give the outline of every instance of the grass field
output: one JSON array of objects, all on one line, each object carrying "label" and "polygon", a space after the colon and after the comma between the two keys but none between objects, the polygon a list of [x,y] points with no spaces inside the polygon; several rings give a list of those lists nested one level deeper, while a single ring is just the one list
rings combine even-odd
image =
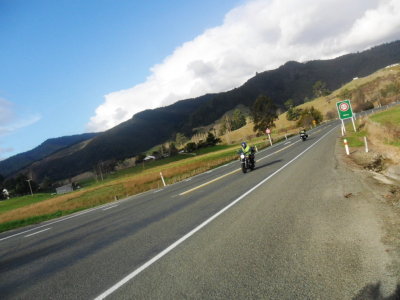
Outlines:
[{"label": "grass field", "polygon": [[367,134],[367,132],[366,131],[362,131],[354,132],[354,131],[351,125],[351,127],[346,126],[346,129],[347,133],[345,139],[346,137],[349,147],[363,147],[364,145],[364,138]]},{"label": "grass field", "polygon": [[[397,106],[385,111],[377,113],[369,117],[369,120],[364,118],[356,120],[357,132],[354,132],[353,126],[351,122],[347,122],[346,127],[346,136],[341,139],[347,138],[348,143],[349,147],[364,147],[364,137],[371,138],[375,140],[382,140],[384,143],[400,147],[400,106]],[[373,125],[376,123],[380,126],[378,127]],[[371,120],[373,123],[369,123]]]},{"label": "grass field", "polygon": [[[162,183],[160,176],[161,171],[167,184],[172,184],[221,165],[236,159],[237,155],[238,145],[230,146],[217,146],[206,149],[202,149],[194,156],[189,156],[181,155],[156,161],[149,162],[143,165],[116,172],[103,181],[99,182],[91,181],[84,184],[82,189],[63,195],[38,194],[33,196],[24,196],[0,202],[0,232],[14,228],[47,220],[81,210],[110,202],[149,190],[161,187]],[[259,147],[261,150],[262,146],[260,143]]]},{"label": "grass field", "polygon": [[395,107],[380,113],[378,113],[370,117],[370,119],[376,122],[386,126],[391,126],[391,125],[395,126],[400,127],[400,107]]},{"label": "grass field", "polygon": [[38,193],[40,194],[29,195],[13,198],[6,200],[0,201],[0,214],[12,210],[28,205],[43,201],[44,200],[54,197],[54,196],[49,193]]}]

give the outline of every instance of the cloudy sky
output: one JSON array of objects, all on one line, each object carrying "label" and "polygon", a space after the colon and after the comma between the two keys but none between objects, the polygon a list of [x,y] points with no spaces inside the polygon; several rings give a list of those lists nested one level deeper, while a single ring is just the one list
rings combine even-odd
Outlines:
[{"label": "cloudy sky", "polygon": [[226,91],[242,84],[257,72],[273,69],[290,60],[305,61],[313,59],[325,59],[356,51],[361,51],[375,45],[400,39],[400,0],[357,0],[351,1],[333,0],[236,0],[202,1],[166,0],[148,1],[74,0],[46,1],[0,0],[0,36],[1,42],[0,73],[0,159],[31,149],[48,138],[80,133],[106,130],[130,118],[139,111],[171,104],[178,100],[199,96],[206,93]]}]

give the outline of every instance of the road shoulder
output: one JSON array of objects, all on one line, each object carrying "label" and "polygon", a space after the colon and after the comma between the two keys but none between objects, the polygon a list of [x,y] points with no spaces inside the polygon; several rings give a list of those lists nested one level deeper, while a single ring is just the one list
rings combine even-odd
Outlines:
[{"label": "road shoulder", "polygon": [[[353,149],[348,157],[345,153],[339,138],[338,140],[335,153],[338,165],[348,172],[352,173],[362,185],[365,192],[360,195],[349,193],[343,196],[352,201],[358,201],[364,205],[369,206],[376,220],[379,224],[381,231],[380,241],[384,247],[385,253],[381,254],[386,258],[390,258],[385,263],[385,268],[387,275],[398,282],[400,277],[400,182],[395,178],[384,175],[389,166],[384,164],[384,159],[380,153],[375,152],[363,153],[362,149]],[[360,292],[358,299],[364,299],[369,297],[375,293],[381,293],[381,283],[377,283],[369,286]],[[392,296],[396,297],[400,297],[400,289],[398,284],[397,289]],[[364,229],[368,232],[368,227]],[[386,260],[382,258],[382,263]],[[375,233],[370,232],[371,235]]]}]

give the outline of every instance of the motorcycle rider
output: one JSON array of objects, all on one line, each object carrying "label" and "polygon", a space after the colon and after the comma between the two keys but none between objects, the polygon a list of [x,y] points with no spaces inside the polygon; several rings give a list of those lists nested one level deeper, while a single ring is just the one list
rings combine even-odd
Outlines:
[{"label": "motorcycle rider", "polygon": [[307,134],[305,129],[303,128],[300,132],[300,137],[303,133],[307,139],[308,135],[309,134]]},{"label": "motorcycle rider", "polygon": [[242,153],[250,157],[251,162],[254,162],[254,151],[255,153],[254,147],[249,146],[246,142],[242,142],[241,144],[242,148],[241,149]]}]

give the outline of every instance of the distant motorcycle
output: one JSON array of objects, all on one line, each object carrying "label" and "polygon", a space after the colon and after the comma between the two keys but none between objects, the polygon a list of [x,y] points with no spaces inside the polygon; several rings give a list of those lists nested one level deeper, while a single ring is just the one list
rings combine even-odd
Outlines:
[{"label": "distant motorcycle", "polygon": [[301,137],[302,141],[305,141],[308,137],[308,135],[304,132],[300,132],[300,139]]},{"label": "distant motorcycle", "polygon": [[251,154],[245,155],[241,150],[240,154],[240,158],[242,170],[243,173],[246,173],[248,169],[249,170],[254,170],[255,166],[255,154],[254,156],[255,151],[253,147],[251,149]]}]

